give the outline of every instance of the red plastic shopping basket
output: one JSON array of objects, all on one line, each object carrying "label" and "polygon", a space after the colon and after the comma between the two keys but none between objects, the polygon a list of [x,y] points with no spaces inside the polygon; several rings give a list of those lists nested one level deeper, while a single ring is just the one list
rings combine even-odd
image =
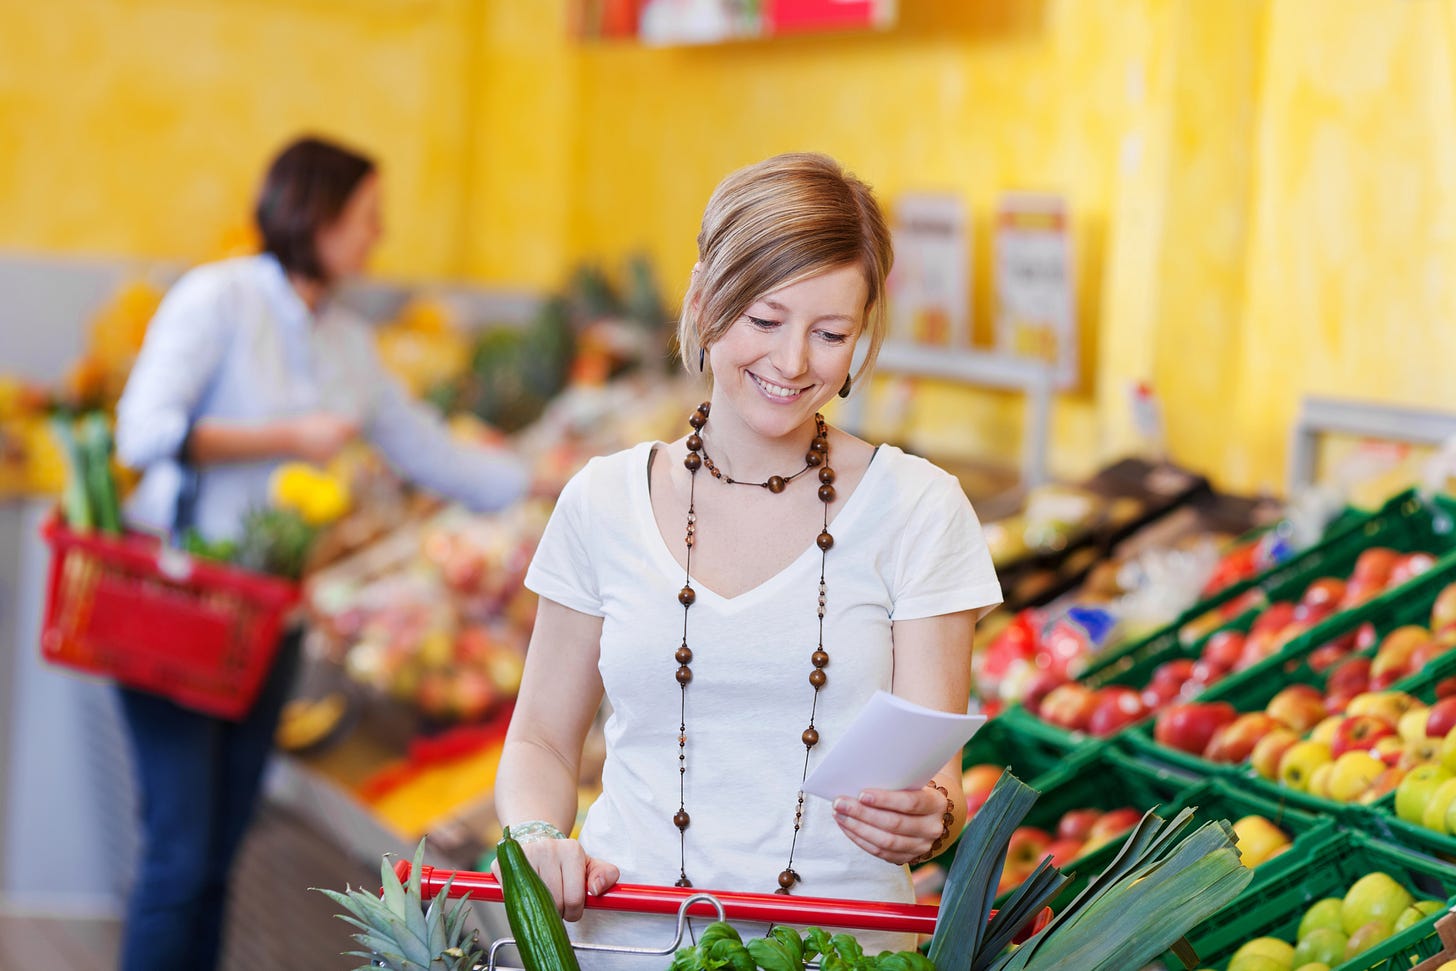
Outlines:
[{"label": "red plastic shopping basket", "polygon": [[53,515],[41,529],[52,551],[45,623],[41,635],[42,655],[51,663],[111,678],[126,686],[158,694],[199,712],[231,719],[242,718],[258,694],[275,653],[285,615],[300,597],[295,583],[190,556],[164,546],[157,538],[139,534],[111,535],[74,532]]}]

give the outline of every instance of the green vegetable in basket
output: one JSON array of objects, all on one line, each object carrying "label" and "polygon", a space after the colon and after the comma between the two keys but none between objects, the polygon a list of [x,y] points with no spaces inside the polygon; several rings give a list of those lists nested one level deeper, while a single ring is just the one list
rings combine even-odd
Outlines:
[{"label": "green vegetable in basket", "polygon": [[80,450],[84,458],[84,470],[85,487],[98,528],[103,532],[117,535],[121,534],[121,516],[116,484],[111,465],[112,451],[112,437],[107,419],[102,413],[93,411],[84,416],[81,425]]},{"label": "green vegetable in basket", "polygon": [[318,532],[317,528],[308,524],[297,511],[265,507],[250,510],[244,517],[242,536],[238,544],[236,562],[245,568],[293,579],[301,577],[310,550]]},{"label": "green vegetable in basket", "polygon": [[76,439],[69,414],[56,413],[50,417],[50,427],[57,442],[66,467],[65,478],[62,495],[62,515],[67,525],[78,532],[89,532],[96,523],[86,485],[86,461]]},{"label": "green vegetable in basket", "polygon": [[381,967],[389,971],[471,971],[483,958],[476,931],[466,931],[468,895],[448,910],[449,881],[426,907],[420,886],[424,846],[423,839],[416,849],[407,884],[402,885],[387,856],[381,866],[382,894],[352,888],[343,893],[314,887],[348,911],[338,917],[359,930],[351,936],[364,950],[344,952],[366,960],[356,971],[374,971]]},{"label": "green vegetable in basket", "polygon": [[521,847],[506,827],[497,847],[497,856],[507,917],[519,953],[527,971],[579,971],[579,966],[565,929],[564,923],[544,882],[527,860]]}]

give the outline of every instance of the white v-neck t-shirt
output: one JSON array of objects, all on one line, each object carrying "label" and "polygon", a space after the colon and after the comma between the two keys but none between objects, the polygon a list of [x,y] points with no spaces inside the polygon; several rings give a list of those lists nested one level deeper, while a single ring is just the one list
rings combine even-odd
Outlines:
[{"label": "white v-neck t-shirt", "polygon": [[[623,883],[671,886],[679,876],[679,833],[672,820],[679,804],[680,693],[673,656],[683,639],[683,610],[677,599],[685,574],[658,528],[649,496],[648,461],[655,442],[593,459],[566,485],[524,581],[529,590],[572,609],[603,618],[599,667],[611,713],[605,726],[603,792],[588,811],[580,836],[585,852],[618,865]],[[780,573],[736,597],[724,598],[694,579],[696,598],[687,618],[693,677],[686,694],[686,871],[695,888],[771,893],[789,857],[796,803],[806,761],[801,734],[808,725],[814,692],[808,678],[818,638],[817,601],[821,553],[813,543]],[[874,692],[891,688],[893,669],[891,622],[987,608],[1002,597],[979,522],[957,480],[925,460],[883,444],[829,527],[835,541],[825,564],[827,598],[823,645],[831,658],[814,716],[821,741],[810,753],[810,769],[834,744]],[[910,902],[913,896],[907,868],[879,860],[854,845],[832,820],[832,803],[808,795],[794,856],[798,896]],[[582,940],[608,940],[619,917],[588,912],[579,929]],[[856,934],[877,949],[913,947],[913,937]],[[671,922],[628,944],[650,945],[672,938]],[[713,530],[712,521],[698,521],[699,534]]]}]

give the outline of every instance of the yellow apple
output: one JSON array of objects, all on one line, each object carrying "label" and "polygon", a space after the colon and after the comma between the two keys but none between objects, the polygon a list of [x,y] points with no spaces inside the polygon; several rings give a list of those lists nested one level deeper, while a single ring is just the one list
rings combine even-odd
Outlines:
[{"label": "yellow apple", "polygon": [[1239,853],[1242,861],[1246,867],[1253,868],[1268,860],[1290,845],[1290,839],[1286,834],[1265,817],[1258,815],[1248,815],[1235,822],[1233,828],[1238,838],[1237,843]]},{"label": "yellow apple", "polygon": [[1332,745],[1335,733],[1344,718],[1342,714],[1334,714],[1325,718],[1312,729],[1308,737],[1309,741],[1324,743],[1327,747]]},{"label": "yellow apple", "polygon": [[1456,775],[1456,728],[1452,728],[1445,737],[1442,743],[1439,755],[1440,765],[1449,771]]},{"label": "yellow apple", "polygon": [[1240,947],[1235,953],[1229,964],[1229,971],[1235,971],[1241,962],[1248,962],[1256,957],[1275,962],[1282,967],[1291,967],[1295,948],[1287,942],[1275,937],[1260,937],[1249,941]]},{"label": "yellow apple", "polygon": [[1346,715],[1371,715],[1383,718],[1393,726],[1397,726],[1402,715],[1416,707],[1424,707],[1424,703],[1404,692],[1390,690],[1365,692],[1352,698],[1346,707]]},{"label": "yellow apple", "polygon": [[1386,769],[1385,763],[1366,751],[1346,751],[1333,762],[1328,783],[1328,797],[1340,802],[1352,802],[1371,786],[1376,778]]},{"label": "yellow apple", "polygon": [[1296,939],[1302,939],[1313,930],[1320,928],[1332,928],[1343,933],[1342,911],[1343,907],[1343,899],[1338,897],[1327,897],[1317,901],[1306,910],[1297,928]]},{"label": "yellow apple", "polygon": [[1442,739],[1428,737],[1407,742],[1397,764],[1408,769],[1427,764],[1440,765],[1442,748],[1444,743]]},{"label": "yellow apple", "polygon": [[1313,796],[1326,799],[1332,798],[1329,790],[1330,782],[1334,772],[1334,763],[1331,761],[1322,763],[1316,767],[1310,776],[1306,792]]},{"label": "yellow apple", "polygon": [[1307,740],[1294,744],[1284,754],[1279,763],[1279,779],[1282,784],[1297,791],[1308,791],[1311,777],[1319,766],[1332,763],[1333,757],[1329,746],[1320,742]]},{"label": "yellow apple", "polygon": [[1412,768],[1396,788],[1395,806],[1397,817],[1417,825],[1421,823],[1427,803],[1441,784],[1452,778],[1452,774],[1437,764],[1424,764]]},{"label": "yellow apple", "polygon": [[1413,708],[1402,715],[1397,723],[1398,734],[1403,740],[1412,741],[1426,737],[1426,723],[1429,717],[1428,709],[1423,708]]},{"label": "yellow apple", "polygon": [[[1357,932],[1372,922],[1384,924],[1385,936],[1389,936],[1393,923],[1404,909],[1414,903],[1414,897],[1406,888],[1388,874],[1381,871],[1374,871],[1358,879],[1347,891],[1343,899],[1342,925],[1354,946]],[[1375,935],[1373,931],[1367,931],[1364,938],[1368,942]]]}]

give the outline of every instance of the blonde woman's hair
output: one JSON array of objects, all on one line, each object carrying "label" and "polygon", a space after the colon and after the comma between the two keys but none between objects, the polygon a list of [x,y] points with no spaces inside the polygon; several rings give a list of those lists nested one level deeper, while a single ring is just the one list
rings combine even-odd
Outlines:
[{"label": "blonde woman's hair", "polygon": [[679,351],[688,373],[698,373],[702,351],[720,339],[755,301],[771,292],[832,270],[851,265],[861,268],[867,285],[864,331],[869,340],[864,360],[853,378],[858,382],[871,371],[886,333],[885,282],[893,262],[892,241],[884,215],[869,186],[822,153],[782,154],[731,173],[717,186],[706,207],[698,240],[698,263],[684,299],[678,332]]}]

